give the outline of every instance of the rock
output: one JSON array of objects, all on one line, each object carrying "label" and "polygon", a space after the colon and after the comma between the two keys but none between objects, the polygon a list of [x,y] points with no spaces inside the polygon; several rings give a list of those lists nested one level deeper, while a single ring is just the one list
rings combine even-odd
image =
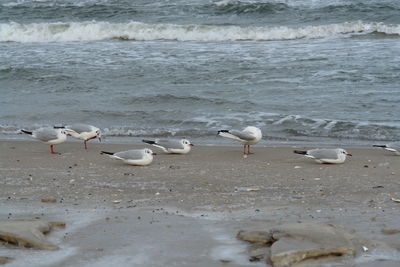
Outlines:
[{"label": "rock", "polygon": [[49,242],[45,238],[45,234],[51,231],[52,227],[56,225],[60,225],[60,222],[51,224],[53,223],[38,220],[30,221],[20,221],[0,220],[0,240],[4,241],[4,243],[12,244],[20,246],[38,248],[38,249],[55,250],[59,247]]},{"label": "rock", "polygon": [[398,229],[382,229],[382,231],[384,234],[391,235],[400,233],[400,230]]},{"label": "rock", "polygon": [[41,199],[41,202],[46,203],[55,203],[58,201],[54,198],[43,198],[45,199]]},{"label": "rock", "polygon": [[316,266],[323,261],[331,261],[346,258],[341,256],[346,256],[352,258],[357,252],[357,248],[361,247],[361,241],[351,232],[343,228],[330,224],[308,223],[293,223],[282,225],[266,231],[246,231],[242,230],[238,232],[237,237],[248,242],[255,243],[249,248],[250,260],[263,260],[275,267],[281,267],[296,266],[312,264]]},{"label": "rock", "polygon": [[250,231],[242,230],[238,232],[237,237],[242,240],[252,243],[267,244],[272,244],[273,242],[272,234],[270,232],[262,231]]},{"label": "rock", "polygon": [[354,235],[345,229],[329,224],[299,223],[293,223],[280,226],[272,230],[272,237],[277,240],[271,247],[271,261],[274,266],[279,267],[290,266],[293,264],[309,259],[319,259],[325,257],[351,255],[355,255],[357,250],[352,240],[356,239]]},{"label": "rock", "polygon": [[9,262],[12,258],[8,257],[0,256],[0,264],[5,264]]}]

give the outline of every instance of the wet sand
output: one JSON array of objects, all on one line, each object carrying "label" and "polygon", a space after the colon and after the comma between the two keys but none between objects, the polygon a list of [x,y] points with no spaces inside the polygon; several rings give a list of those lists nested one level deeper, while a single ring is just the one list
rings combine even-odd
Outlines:
[{"label": "wet sand", "polygon": [[48,235],[49,240],[61,248],[57,251],[41,251],[0,247],[0,255],[15,258],[6,266],[21,266],[27,263],[38,265],[77,266],[107,266],[111,264],[134,266],[268,266],[264,263],[252,263],[247,260],[246,243],[236,239],[236,233],[242,229],[259,229],[284,223],[299,222],[320,222],[341,225],[354,230],[357,235],[367,240],[377,240],[389,245],[387,250],[369,248],[368,252],[355,258],[354,266],[381,266],[398,266],[400,262],[400,234],[383,232],[388,229],[400,229],[399,218],[400,203],[391,200],[400,198],[400,157],[380,149],[343,147],[354,155],[341,165],[322,165],[293,153],[294,147],[270,147],[252,146],[253,155],[243,156],[241,146],[220,147],[196,146],[188,155],[167,155],[152,147],[157,154],[151,166],[141,167],[129,166],[98,153],[102,150],[115,152],[128,149],[145,147],[144,145],[112,144],[89,142],[89,150],[85,151],[81,142],[68,142],[54,147],[61,155],[50,155],[48,145],[33,141],[0,141],[0,213],[1,219],[13,220],[22,219],[26,220],[35,219],[66,222],[66,229],[57,229]]}]

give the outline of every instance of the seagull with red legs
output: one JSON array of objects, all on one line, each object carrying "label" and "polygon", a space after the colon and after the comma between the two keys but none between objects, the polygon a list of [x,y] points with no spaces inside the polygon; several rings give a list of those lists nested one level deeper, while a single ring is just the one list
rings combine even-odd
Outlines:
[{"label": "seagull with red legs", "polygon": [[53,146],[57,144],[60,144],[66,141],[68,133],[65,129],[56,129],[48,127],[44,127],[33,131],[21,130],[23,133],[31,135],[33,138],[43,142],[50,145],[50,148],[51,154],[60,154],[56,152],[55,153]]},{"label": "seagull with red legs", "polygon": [[101,133],[100,129],[94,126],[86,124],[80,123],[75,123],[77,124],[73,124],[59,127],[60,126],[56,126],[53,128],[60,128],[64,129],[73,137],[84,141],[84,147],[86,151],[87,149],[87,141],[98,138],[101,143]]},{"label": "seagull with red legs", "polygon": [[250,152],[250,145],[252,145],[258,143],[262,138],[262,133],[260,129],[256,127],[252,126],[248,126],[241,131],[237,130],[220,130],[218,131],[218,135],[224,137],[239,141],[240,142],[244,145],[244,152],[242,152],[246,155],[251,154],[254,154]]}]

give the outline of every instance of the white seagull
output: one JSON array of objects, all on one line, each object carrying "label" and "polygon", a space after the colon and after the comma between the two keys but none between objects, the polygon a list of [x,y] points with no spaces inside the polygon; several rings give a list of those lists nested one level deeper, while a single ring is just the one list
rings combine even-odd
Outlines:
[{"label": "white seagull", "polygon": [[[239,141],[244,145],[244,154],[252,154],[250,151],[250,145],[258,143],[261,139],[262,137],[262,133],[260,129],[256,127],[252,126],[247,126],[244,130],[240,131],[236,130],[222,130],[218,131],[218,135]],[[247,150],[246,152],[246,148],[247,146]]]},{"label": "white seagull", "polygon": [[62,129],[46,128],[40,128],[38,129],[33,131],[21,130],[23,133],[31,135],[34,138],[43,142],[47,144],[50,144],[50,148],[51,154],[59,154],[53,150],[53,146],[57,144],[59,144],[65,142],[67,138],[67,135],[69,135],[66,130]]},{"label": "white seagull", "polygon": [[347,156],[353,156],[345,150],[341,148],[337,148],[335,149],[315,149],[303,151],[301,150],[294,150],[294,153],[300,154],[313,159],[317,162],[320,163],[325,164],[323,163],[332,164],[336,164],[345,162]]},{"label": "white seagull", "polygon": [[153,155],[157,155],[153,151],[147,148],[143,149],[142,149],[123,151],[114,153],[112,152],[101,151],[101,154],[106,154],[110,156],[112,158],[121,160],[126,164],[142,166],[149,165],[153,160]]},{"label": "white seagull", "polygon": [[86,151],[87,149],[87,141],[98,138],[100,142],[101,140],[101,133],[100,129],[94,126],[86,124],[78,123],[77,124],[73,124],[65,126],[59,127],[55,126],[54,128],[65,128],[68,133],[75,138],[80,139],[84,141],[84,146]]},{"label": "white seagull", "polygon": [[373,145],[373,147],[380,147],[388,151],[392,152],[396,155],[400,155],[400,140],[399,142],[395,142],[383,145]]},{"label": "white seagull", "polygon": [[164,140],[157,139],[153,140],[142,140],[143,142],[162,149],[165,153],[176,154],[186,154],[190,152],[192,146],[194,146],[189,140],[185,139],[175,140],[174,139],[168,140]]}]

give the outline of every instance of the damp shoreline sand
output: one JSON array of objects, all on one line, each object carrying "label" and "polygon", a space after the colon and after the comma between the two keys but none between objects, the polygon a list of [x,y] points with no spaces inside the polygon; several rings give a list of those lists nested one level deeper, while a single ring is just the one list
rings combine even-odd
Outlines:
[{"label": "damp shoreline sand", "polygon": [[[400,248],[399,234],[386,234],[385,230],[398,228],[400,203],[392,200],[400,198],[400,158],[380,149],[343,147],[354,155],[341,165],[322,165],[292,152],[295,147],[270,147],[252,146],[253,155],[243,157],[242,146],[195,146],[188,155],[167,155],[153,148],[158,154],[151,165],[144,167],[129,166],[100,154],[101,149],[114,152],[134,148],[142,148],[146,145],[112,144],[89,142],[89,150],[85,151],[81,142],[67,142],[54,147],[61,155],[50,155],[48,145],[33,141],[0,141],[1,153],[0,215],[2,220],[26,220],[37,219],[66,222],[66,228],[49,234],[49,239],[62,248],[56,252],[37,252],[0,248],[0,256],[10,256],[14,258],[8,265],[12,266],[32,262],[40,265],[55,264],[59,266],[125,264],[136,266],[223,266],[268,266],[264,263],[251,263],[245,258],[246,245],[235,238],[237,231],[250,228],[255,229],[292,222],[318,222],[338,224],[352,229],[363,238],[382,241],[394,248],[397,253],[380,256],[374,254],[368,261],[363,257],[359,266],[367,266],[382,257],[394,266],[399,263],[398,252]],[[297,145],[296,150],[305,148]]]}]

